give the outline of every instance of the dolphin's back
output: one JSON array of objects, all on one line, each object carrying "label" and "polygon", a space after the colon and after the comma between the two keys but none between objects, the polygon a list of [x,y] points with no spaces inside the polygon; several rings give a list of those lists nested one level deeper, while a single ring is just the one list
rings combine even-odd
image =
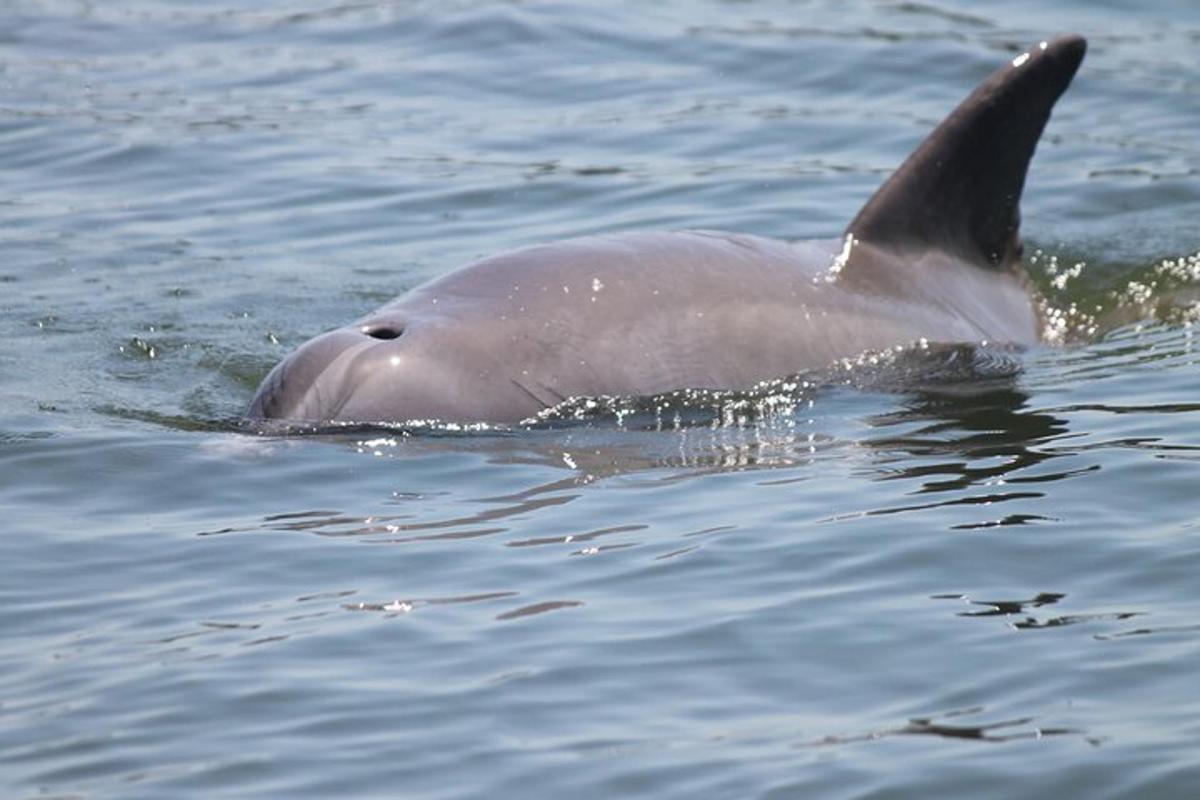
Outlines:
[{"label": "dolphin's back", "polygon": [[652,393],[682,387],[734,388],[801,370],[827,352],[819,343],[821,323],[806,310],[822,306],[818,316],[837,314],[823,295],[838,295],[818,278],[832,258],[821,244],[798,246],[753,236],[683,231],[634,233],[579,238],[525,248],[474,262],[406,295],[360,322],[367,327],[388,325],[404,330],[412,348],[420,347],[425,338],[454,349],[456,361],[485,376],[484,383],[518,381],[547,404],[575,395]]},{"label": "dolphin's back", "polygon": [[682,387],[724,389],[745,388],[759,381],[826,367],[832,360],[923,338],[939,341],[995,340],[1032,342],[1036,335],[1028,296],[1007,277],[977,275],[969,286],[945,280],[964,267],[935,256],[925,265],[930,285],[949,291],[975,293],[999,307],[977,317],[956,311],[954,298],[898,298],[845,291],[832,276],[837,240],[793,244],[765,238],[705,231],[631,233],[580,238],[525,248],[474,262],[406,295],[357,323],[365,328],[402,330],[414,351],[428,342],[453,353],[467,380],[483,387],[513,384],[545,405],[577,395],[650,394]]}]

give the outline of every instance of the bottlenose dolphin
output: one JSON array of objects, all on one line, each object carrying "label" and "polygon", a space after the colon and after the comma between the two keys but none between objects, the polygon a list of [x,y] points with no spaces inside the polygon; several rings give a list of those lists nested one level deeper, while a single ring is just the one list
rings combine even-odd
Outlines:
[{"label": "bottlenose dolphin", "polygon": [[476,261],[420,286],[351,325],[315,337],[283,360],[264,378],[245,415],[252,420],[273,419],[295,422],[522,421],[570,397],[651,395],[683,388],[744,389],[764,380],[790,376],[868,351],[917,342],[1034,344],[1039,338],[1039,318],[1020,272],[1019,203],[1027,168],[1053,105],[1071,81],[1087,48],[1083,38],[1071,35],[1035,45],[992,74],[937,127],[870,199],[837,240],[796,243],[715,231],[638,232],[593,236],[533,246]]}]

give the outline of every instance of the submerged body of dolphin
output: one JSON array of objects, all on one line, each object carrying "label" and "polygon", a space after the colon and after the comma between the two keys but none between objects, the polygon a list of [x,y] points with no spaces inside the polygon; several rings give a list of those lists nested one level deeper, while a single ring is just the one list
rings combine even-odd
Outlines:
[{"label": "submerged body of dolphin", "polygon": [[527,419],[569,397],[654,394],[681,388],[735,389],[813,369],[862,352],[915,342],[1032,344],[1038,340],[1038,318],[1019,271],[1019,200],[1030,159],[1053,105],[1072,79],[1086,49],[1083,38],[1070,36],[1039,44],[992,75],[933,132],[860,211],[839,240],[793,243],[723,232],[689,231],[594,236],[531,247],[478,261],[423,285],[350,326],[323,334],[300,347],[272,370],[257,391],[246,417],[310,423],[419,420],[512,422]]}]

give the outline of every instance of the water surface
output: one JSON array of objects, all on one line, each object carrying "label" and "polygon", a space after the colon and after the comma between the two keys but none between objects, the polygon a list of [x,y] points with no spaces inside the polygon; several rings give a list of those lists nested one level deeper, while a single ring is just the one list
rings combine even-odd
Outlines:
[{"label": "water surface", "polygon": [[[1199,783],[1200,553],[1200,358],[1195,335],[1200,211],[1200,11],[1185,3],[807,2],[219,4],[215,3],[10,3],[0,37],[0,289],[0,505],[0,783],[5,797],[928,797],[1193,797]],[[473,257],[553,238],[636,228],[711,227],[785,238],[834,237],[891,169],[983,76],[1031,43],[1069,29],[1090,37],[1089,58],[1055,113],[1034,163],[1023,204],[1030,279],[1046,292],[1054,326],[1047,346],[909,385],[866,388],[851,368],[841,385],[803,388],[772,413],[718,402],[677,420],[603,414],[535,430],[372,432],[293,438],[250,436],[233,425],[265,371],[295,345]]]}]

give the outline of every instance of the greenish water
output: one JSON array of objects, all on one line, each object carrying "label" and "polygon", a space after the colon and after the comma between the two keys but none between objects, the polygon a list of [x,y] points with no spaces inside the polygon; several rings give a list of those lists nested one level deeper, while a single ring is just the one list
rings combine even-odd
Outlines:
[{"label": "greenish water", "polygon": [[[1200,410],[1196,332],[1200,203],[1200,7],[1189,4],[810,2],[212,4],[138,1],[126,3],[8,3],[0,29],[0,509],[0,795],[17,798],[302,797],[1194,797],[1200,781],[1200,599]],[[807,391],[785,413],[713,416],[680,427],[606,416],[545,429],[473,433],[361,431],[306,439],[249,436],[234,425],[258,381],[291,347],[471,258],[538,241],[627,228],[711,227],[785,238],[835,236],[892,167],[985,74],[1031,42],[1068,29],[1087,34],[1092,48],[1037,154],[1022,205],[1030,272],[1058,324],[1046,347],[997,357],[1009,369],[895,389],[848,384]]]}]

